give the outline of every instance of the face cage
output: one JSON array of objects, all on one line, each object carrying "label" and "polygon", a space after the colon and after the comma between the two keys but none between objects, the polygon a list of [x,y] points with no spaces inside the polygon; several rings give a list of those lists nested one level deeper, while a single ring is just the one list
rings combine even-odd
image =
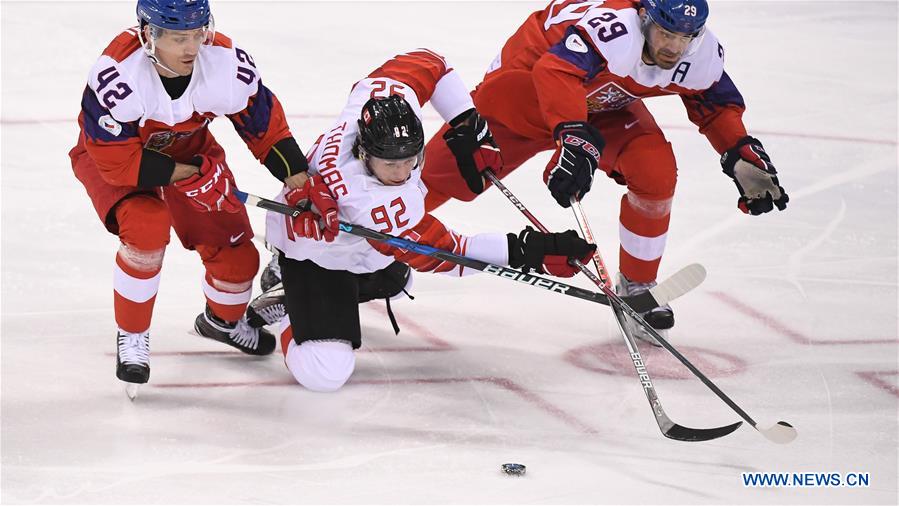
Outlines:
[{"label": "face cage", "polygon": [[[138,27],[138,38],[145,53],[152,63],[166,71],[177,76],[179,74],[161,62],[156,55],[156,40],[160,38],[167,29],[151,24],[143,24]],[[200,45],[212,45],[215,37],[215,25],[213,16],[210,12],[209,22],[203,27],[206,31],[206,40]],[[145,40],[143,34],[143,26],[150,26],[150,38]]]},{"label": "face cage", "polygon": [[[700,47],[704,38],[705,32],[705,25],[700,30],[691,36],[689,36],[691,40],[681,55],[680,59],[693,55]],[[658,29],[664,32],[671,33],[676,33],[674,32],[670,32],[654,21],[650,15],[647,13],[643,16],[641,30],[647,44],[650,44],[650,28],[654,25]]]},{"label": "face cage", "polygon": [[[369,163],[371,158],[378,158],[384,160],[390,160],[387,159],[376,157],[367,153],[360,145],[359,148],[359,159],[363,164],[368,174],[376,179],[380,180],[371,167]],[[425,162],[425,151],[423,148],[417,155],[417,160],[415,166],[413,167],[412,172],[416,170],[422,170]],[[410,176],[411,178],[411,171]]]}]

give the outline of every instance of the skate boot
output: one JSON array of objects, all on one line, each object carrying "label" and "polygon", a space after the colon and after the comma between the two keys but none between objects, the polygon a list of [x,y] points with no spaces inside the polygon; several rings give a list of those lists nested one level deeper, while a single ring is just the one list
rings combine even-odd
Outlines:
[{"label": "skate boot", "polygon": [[[641,317],[663,337],[667,340],[667,330],[674,326],[674,320],[673,311],[670,305],[666,304],[641,314]],[[619,273],[616,284],[616,293],[620,296],[630,296],[645,292],[657,285],[655,281],[643,283],[630,281],[623,274]],[[634,337],[657,347],[661,347],[657,340],[635,321],[630,318],[626,318],[626,330]]]},{"label": "skate boot", "polygon": [[260,278],[260,284],[262,292],[265,292],[275,285],[281,283],[281,271],[279,263],[279,253],[274,252],[270,261],[264,269]]},{"label": "skate boot", "polygon": [[268,290],[257,297],[248,305],[246,316],[248,324],[253,328],[260,328],[267,325],[271,325],[279,321],[286,315],[285,294],[282,282],[278,281],[275,285],[271,286]]},{"label": "skate boot", "polygon": [[194,329],[199,335],[222,342],[250,355],[267,355],[273,352],[275,348],[275,337],[270,333],[263,329],[252,328],[247,322],[247,317],[243,316],[238,322],[227,322],[217,317],[207,304],[205,311],[196,317]]},{"label": "skate boot", "polygon": [[[119,329],[117,335],[117,355],[116,376],[119,380],[134,385],[136,393],[136,384],[143,384],[148,382],[150,372],[149,363],[149,331],[138,333],[130,333]],[[129,396],[133,399],[136,394],[132,395],[129,390]]]}]

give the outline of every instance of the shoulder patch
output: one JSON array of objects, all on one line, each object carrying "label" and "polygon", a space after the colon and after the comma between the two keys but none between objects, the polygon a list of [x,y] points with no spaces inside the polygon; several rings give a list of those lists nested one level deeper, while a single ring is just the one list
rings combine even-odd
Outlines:
[{"label": "shoulder patch", "polygon": [[574,52],[581,53],[588,53],[588,48],[585,43],[579,35],[572,33],[566,38],[565,43],[566,48]]},{"label": "shoulder patch", "polygon": [[112,116],[107,114],[99,118],[98,122],[99,126],[108,132],[112,135],[116,137],[120,135],[122,131],[122,125],[112,118]]}]

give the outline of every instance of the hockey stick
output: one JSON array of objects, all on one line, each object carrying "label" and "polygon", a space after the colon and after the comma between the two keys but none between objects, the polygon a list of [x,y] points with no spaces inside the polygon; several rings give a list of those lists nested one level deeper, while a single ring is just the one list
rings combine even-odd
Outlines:
[{"label": "hockey stick", "polygon": [[[771,442],[785,444],[794,440],[798,434],[791,424],[784,421],[779,421],[770,427],[762,428],[741,408],[669,343],[630,306],[609,288],[609,281],[603,260],[598,251],[594,253],[593,260],[600,275],[604,277],[603,293],[608,297],[622,331],[627,336],[624,327],[624,314],[631,318],[645,330],[658,342],[673,355],[733,410]],[[585,239],[590,242],[594,242],[593,235],[580,202],[573,196],[571,202],[572,210]],[[721,429],[731,429],[724,433],[730,433],[742,424],[741,421]]]},{"label": "hockey stick", "polygon": [[[673,275],[667,278],[648,291],[656,305],[653,307],[659,307],[683,295],[699,286],[704,280],[706,276],[705,268],[701,264],[693,263],[681,269]],[[491,169],[487,169],[482,172],[521,213],[543,233],[549,232],[526,207],[501,181]],[[571,263],[577,267],[595,284],[601,289],[603,284],[601,279],[595,274],[583,265],[580,261],[575,260]]]},{"label": "hockey stick", "polygon": [[[616,315],[616,321],[619,326],[630,356],[658,425],[663,435],[671,439],[683,441],[706,441],[726,436],[738,428],[743,422],[737,422],[728,426],[706,429],[699,429],[687,427],[672,422],[665,412],[658,397],[647,369],[632,337],[624,331],[623,322],[617,318],[618,311],[613,304]],[[542,232],[546,233],[548,230],[511,192],[489,168],[482,172],[528,219]],[[604,267],[599,267],[602,263],[597,263],[598,272],[604,278],[600,278],[579,261],[575,260],[571,262],[576,266],[600,288],[608,297],[610,293],[617,297],[612,290]],[[693,264],[702,272],[695,285],[699,284],[704,277],[705,272],[701,265]],[[592,237],[585,237],[588,242],[595,243]],[[594,263],[598,256],[598,252],[594,257]]]},{"label": "hockey stick", "polygon": [[[386,243],[392,246],[478,270],[502,278],[509,279],[550,291],[609,306],[609,301],[606,295],[523,272],[512,268],[492,264],[468,257],[457,255],[453,253],[409,240],[340,221],[340,231],[364,238]],[[250,205],[294,217],[301,213],[302,209],[240,191],[234,190],[235,196],[245,204]],[[628,303],[645,311],[657,307],[658,303],[652,295],[641,294],[633,297],[626,297]]]}]

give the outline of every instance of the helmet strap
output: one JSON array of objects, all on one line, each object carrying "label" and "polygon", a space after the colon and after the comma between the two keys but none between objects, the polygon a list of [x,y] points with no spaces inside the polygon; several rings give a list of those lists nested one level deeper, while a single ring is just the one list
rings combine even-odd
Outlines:
[{"label": "helmet strap", "polygon": [[[147,23],[142,20],[138,28],[138,37],[142,47],[149,60],[155,65],[176,77],[181,75],[160,61],[156,53],[156,46],[155,41],[159,34],[154,35],[154,30],[164,30],[164,29]],[[214,18],[210,12],[208,24],[205,25],[207,32],[207,39],[209,46],[213,43],[215,36],[215,25]],[[145,40],[144,35],[144,27],[149,27],[150,33],[150,37]]]},{"label": "helmet strap", "polygon": [[[155,65],[175,76],[179,76],[179,74],[161,62],[156,55],[156,51],[155,38],[153,34],[154,27],[148,24],[142,23],[138,30],[138,37],[144,51],[150,61]],[[149,38],[145,40],[143,35],[145,26],[149,27],[151,33]]]}]

